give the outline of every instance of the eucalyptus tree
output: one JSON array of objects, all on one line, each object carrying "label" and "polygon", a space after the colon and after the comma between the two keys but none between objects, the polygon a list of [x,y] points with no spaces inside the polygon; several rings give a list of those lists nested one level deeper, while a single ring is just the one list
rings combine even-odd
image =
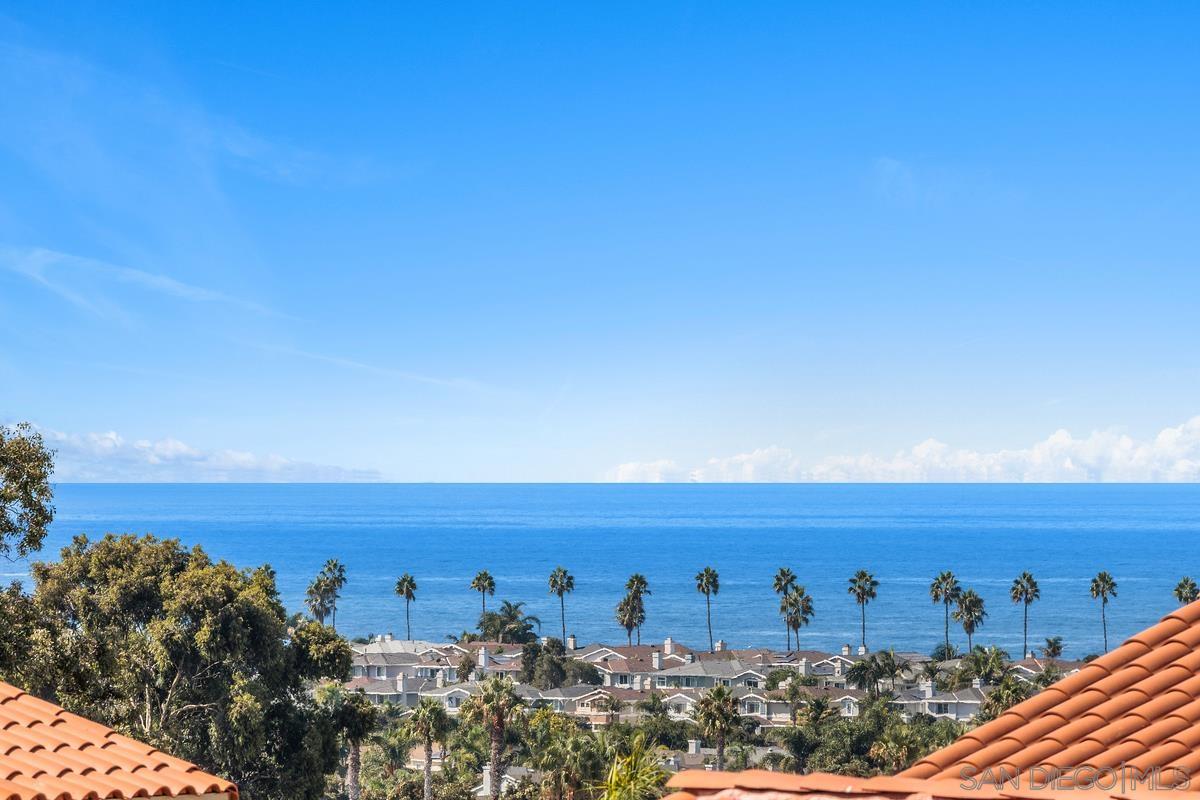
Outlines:
[{"label": "eucalyptus tree", "polygon": [[957,601],[962,591],[960,583],[951,571],[944,571],[935,577],[929,588],[931,600],[935,604],[942,604],[944,608],[944,644],[946,653],[950,652],[949,630],[950,612],[951,605]]},{"label": "eucalyptus tree", "polygon": [[490,800],[499,800],[502,777],[504,773],[503,762],[505,739],[509,726],[518,721],[524,706],[522,699],[517,695],[513,681],[506,676],[495,675],[482,682],[479,693],[470,697],[463,703],[460,713],[468,724],[481,725],[488,735],[489,741]]},{"label": "eucalyptus tree", "polygon": [[412,640],[411,629],[410,604],[414,601],[418,586],[414,577],[410,574],[406,572],[397,580],[395,587],[395,593],[405,601],[406,623],[406,639]]},{"label": "eucalyptus tree", "polygon": [[0,425],[0,557],[9,557],[14,551],[17,558],[23,558],[39,550],[54,516],[52,480],[53,454],[45,445],[42,435],[29,423],[21,423],[14,426]]},{"label": "eucalyptus tree", "polygon": [[1182,605],[1187,605],[1200,599],[1200,588],[1192,578],[1185,576],[1179,582],[1174,589],[1174,595],[1177,601]]},{"label": "eucalyptus tree", "polygon": [[1106,608],[1110,599],[1117,597],[1117,583],[1111,574],[1106,571],[1100,571],[1092,580],[1090,586],[1090,596],[1101,601],[1101,610],[1104,650],[1108,651],[1107,629]]},{"label": "eucalyptus tree", "polygon": [[1036,580],[1030,572],[1026,571],[1020,574],[1013,582],[1010,588],[1010,598],[1014,604],[1019,603],[1023,605],[1023,645],[1020,658],[1024,658],[1029,654],[1028,643],[1028,626],[1029,608],[1031,604],[1040,598],[1040,589]]},{"label": "eucalyptus tree", "polygon": [[957,602],[957,606],[953,614],[955,620],[959,622],[968,638],[968,652],[973,651],[973,635],[982,625],[987,615],[983,598],[974,589],[967,589],[961,593]]},{"label": "eucalyptus tree", "polygon": [[496,587],[496,583],[492,575],[486,569],[478,572],[469,585],[471,589],[480,593],[481,597],[481,613],[486,613],[486,598],[490,595],[494,595]]},{"label": "eucalyptus tree", "polygon": [[791,635],[792,628],[786,616],[784,600],[797,581],[795,573],[787,567],[781,567],[773,578],[773,591],[780,596],[780,610],[784,619],[787,636],[787,648],[789,652],[792,648]]},{"label": "eucalyptus tree", "polygon": [[565,602],[564,598],[566,594],[574,591],[575,585],[575,579],[564,567],[558,566],[551,573],[548,580],[549,593],[557,596],[560,602],[560,617],[562,632],[562,641],[566,643],[565,612]]},{"label": "eucalyptus tree", "polygon": [[710,689],[697,701],[694,712],[695,721],[705,735],[713,740],[716,750],[716,770],[724,770],[726,738],[741,724],[736,698],[728,687],[719,685]]},{"label": "eucalyptus tree", "polygon": [[706,604],[706,614],[710,645],[710,652],[715,650],[712,628],[711,611],[711,598],[719,593],[719,576],[716,570],[707,566],[695,575],[695,579],[697,591],[705,596]]},{"label": "eucalyptus tree", "polygon": [[432,775],[433,745],[436,740],[444,743],[452,728],[452,722],[444,706],[436,698],[426,697],[421,699],[405,721],[404,730],[410,738],[420,742],[424,750],[424,800],[433,800]]},{"label": "eucalyptus tree", "polygon": [[860,608],[861,616],[861,639],[862,647],[866,650],[866,605],[877,597],[878,580],[874,578],[873,574],[866,570],[859,570],[854,576],[849,579],[848,593],[853,597]]},{"label": "eucalyptus tree", "polygon": [[625,584],[626,593],[635,599],[635,603],[638,607],[638,616],[640,620],[637,626],[637,644],[640,645],[640,638],[641,628],[645,618],[645,608],[644,597],[652,594],[646,577],[640,573],[633,573]]}]

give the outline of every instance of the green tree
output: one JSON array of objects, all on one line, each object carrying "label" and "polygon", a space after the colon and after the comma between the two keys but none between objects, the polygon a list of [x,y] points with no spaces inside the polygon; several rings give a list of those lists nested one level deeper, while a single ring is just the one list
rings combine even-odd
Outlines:
[{"label": "green tree", "polygon": [[470,584],[470,588],[480,593],[481,597],[481,613],[486,614],[486,598],[490,595],[494,595],[496,587],[496,583],[493,577],[487,570],[480,570],[472,580]]},{"label": "green tree", "polygon": [[523,602],[512,602],[504,600],[496,611],[482,613],[479,624],[479,630],[484,639],[493,640],[502,643],[523,643],[535,638],[534,627],[540,627],[541,621],[537,616],[525,614]]},{"label": "green tree", "polygon": [[973,634],[982,626],[987,614],[982,597],[972,589],[968,589],[962,592],[958,600],[956,609],[953,613],[954,619],[959,622],[968,638],[968,651],[973,650]]},{"label": "green tree", "polygon": [[1187,605],[1200,599],[1200,588],[1192,578],[1184,576],[1175,587],[1173,592],[1176,599],[1181,605]]},{"label": "green tree", "polygon": [[347,746],[345,788],[349,800],[361,800],[361,785],[360,780],[362,753],[362,745],[374,730],[379,721],[379,712],[361,690],[346,691],[336,684],[326,684],[317,693],[318,700],[328,707],[334,716]]},{"label": "green tree", "polygon": [[860,570],[849,580],[848,593],[854,597],[856,603],[860,606],[861,618],[861,642],[864,649],[866,648],[866,616],[865,612],[867,604],[876,598],[879,583],[868,570]]},{"label": "green tree", "polygon": [[575,587],[575,579],[564,567],[558,566],[551,573],[548,580],[549,592],[557,596],[560,602],[560,616],[563,642],[566,642],[565,613],[565,594],[573,592]]},{"label": "green tree", "polygon": [[718,685],[709,690],[697,701],[694,712],[695,721],[705,736],[713,740],[716,751],[716,770],[723,770],[725,763],[725,749],[727,737],[739,727],[741,721],[738,711],[736,699],[728,687]]},{"label": "green tree", "polygon": [[345,567],[336,559],[328,559],[325,564],[319,576],[319,580],[327,593],[327,601],[330,611],[332,627],[336,630],[336,622],[337,602],[340,598],[341,592],[345,585],[347,580]]},{"label": "green tree", "polygon": [[305,604],[311,616],[320,624],[324,624],[325,620],[332,612],[332,606],[330,596],[330,590],[327,583],[322,577],[318,576],[307,588],[305,598]]},{"label": "green tree", "polygon": [[951,571],[944,571],[934,578],[930,586],[930,596],[933,603],[943,605],[944,611],[944,643],[946,651],[950,650],[949,632],[950,606],[958,600],[962,590],[958,580]]},{"label": "green tree", "polygon": [[53,495],[50,481],[53,470],[53,453],[47,449],[40,433],[26,422],[11,427],[0,425],[0,557],[6,557],[15,551],[17,558],[24,558],[39,550],[54,516]]},{"label": "green tree", "polygon": [[607,723],[610,727],[618,722],[620,718],[620,714],[627,708],[627,704],[616,696],[611,694],[605,694],[595,702],[596,708],[606,714]]},{"label": "green tree", "polygon": [[632,645],[634,632],[644,620],[644,613],[641,609],[639,600],[633,594],[627,594],[617,605],[615,611],[615,619],[627,634],[627,644]]},{"label": "green tree", "polygon": [[1110,599],[1117,597],[1117,584],[1112,575],[1106,571],[1100,571],[1092,580],[1090,586],[1090,594],[1093,599],[1099,599],[1101,603],[1101,609],[1104,649],[1107,654],[1108,650],[1106,608]]},{"label": "green tree", "polygon": [[638,607],[638,612],[639,622],[637,628],[637,644],[640,645],[640,639],[641,627],[645,619],[645,610],[644,597],[652,594],[645,576],[639,573],[633,573],[627,581],[625,587],[627,594],[636,598],[635,602]]},{"label": "green tree", "polygon": [[667,777],[653,749],[649,745],[644,734],[638,733],[632,738],[627,752],[615,754],[604,780],[598,787],[598,800],[653,800],[662,794],[662,789]]},{"label": "green tree", "polygon": [[781,611],[789,630],[795,634],[795,642],[798,649],[799,646],[799,635],[801,627],[809,625],[814,614],[814,605],[812,597],[807,594],[805,587],[797,585],[791,588],[781,599]]},{"label": "green tree", "polygon": [[350,676],[350,646],[328,627],[307,621],[290,627],[270,567],[240,570],[225,562],[213,562],[201,548],[183,549],[177,540],[109,535],[95,542],[78,535],[54,563],[33,564],[34,644],[24,655],[26,690],[54,699],[69,710],[125,732],[237,783],[244,796],[261,800],[315,800],[323,795],[325,777],[337,768],[339,719],[311,698],[307,686],[323,678],[342,682]]},{"label": "green tree", "polygon": [[780,610],[784,619],[787,636],[787,650],[792,651],[791,638],[792,627],[789,622],[785,610],[785,598],[794,586],[796,582],[796,576],[792,570],[786,567],[781,567],[775,575],[773,581],[773,591],[780,596]]},{"label": "green tree", "polygon": [[481,725],[488,735],[489,743],[491,800],[499,800],[504,766],[504,754],[505,738],[508,727],[520,717],[524,703],[516,693],[512,680],[503,676],[495,675],[482,682],[479,694],[472,696],[465,701],[460,712],[468,724]]},{"label": "green tree", "polygon": [[716,570],[710,567],[704,567],[695,577],[697,591],[705,596],[706,602],[706,613],[708,630],[710,642],[710,652],[715,651],[712,628],[711,611],[711,598],[719,593],[719,576]]},{"label": "green tree", "polygon": [[397,580],[395,587],[395,593],[405,601],[406,621],[406,638],[412,641],[411,628],[410,604],[414,601],[418,586],[413,576],[406,572]]},{"label": "green tree", "polygon": [[433,800],[432,766],[434,741],[440,741],[444,743],[452,728],[451,720],[444,706],[434,698],[426,697],[421,699],[405,721],[404,730],[409,737],[420,742],[424,748],[423,785],[424,800]]},{"label": "green tree", "polygon": [[1010,598],[1014,604],[1019,603],[1023,605],[1023,644],[1021,658],[1025,658],[1029,654],[1028,643],[1028,624],[1029,608],[1031,604],[1040,598],[1040,589],[1036,580],[1030,572],[1026,571],[1020,574],[1013,582],[1010,588]]},{"label": "green tree", "polygon": [[1059,636],[1045,638],[1045,643],[1041,650],[1043,657],[1052,661],[1062,656],[1063,652],[1063,638]]}]

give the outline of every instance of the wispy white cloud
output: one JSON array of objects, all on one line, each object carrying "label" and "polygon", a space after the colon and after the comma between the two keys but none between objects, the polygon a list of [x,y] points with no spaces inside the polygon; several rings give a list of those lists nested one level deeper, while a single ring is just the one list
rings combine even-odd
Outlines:
[{"label": "wispy white cloud", "polygon": [[266,352],[295,357],[357,371],[366,372],[385,377],[445,387],[469,389],[480,389],[483,385],[473,380],[462,378],[444,378],[370,364],[356,360],[290,348],[263,344],[253,345]]},{"label": "wispy white cloud", "polygon": [[1141,441],[1117,431],[1097,431],[1080,438],[1063,429],[1028,447],[990,451],[956,448],[932,438],[890,456],[864,455],[830,457],[811,465],[804,465],[790,449],[773,446],[727,457],[711,458],[701,464],[683,465],[669,459],[621,464],[609,472],[608,479],[619,482],[1192,482],[1200,481],[1200,415],[1177,426],[1165,428],[1152,438]]},{"label": "wispy white cloud", "polygon": [[231,449],[203,450],[171,437],[155,440],[130,440],[113,431],[75,434],[43,429],[47,442],[56,452],[55,480],[65,482],[368,482],[381,480],[380,474],[374,470],[353,469],[298,461],[274,454],[261,454]]}]

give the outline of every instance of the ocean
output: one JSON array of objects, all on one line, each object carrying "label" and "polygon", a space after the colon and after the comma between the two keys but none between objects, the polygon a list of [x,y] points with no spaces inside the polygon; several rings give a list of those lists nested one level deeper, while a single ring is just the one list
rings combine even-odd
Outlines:
[{"label": "ocean", "polygon": [[[693,575],[705,565],[719,570],[720,590],[713,603],[714,633],[732,646],[785,646],[785,635],[770,582],[778,567],[789,566],[814,598],[816,615],[800,637],[804,648],[829,649],[859,642],[859,610],[845,589],[855,570],[870,569],[880,582],[877,599],[867,608],[868,645],[929,652],[942,638],[942,609],[928,598],[932,576],[947,568],[984,597],[988,616],[975,641],[1020,652],[1022,610],[1008,599],[1008,585],[1021,570],[1034,572],[1043,594],[1030,613],[1030,643],[1062,635],[1069,658],[1101,650],[1100,606],[1089,595],[1089,579],[1100,569],[1113,573],[1119,590],[1108,611],[1110,644],[1146,627],[1176,605],[1170,590],[1184,574],[1200,579],[1200,486],[1190,485],[286,485],[161,485],[65,484],[56,487],[57,516],[40,558],[51,559],[76,533],[135,532],[177,538],[242,567],[272,564],[287,608],[302,611],[304,589],[327,558],[339,558],[349,574],[337,614],[338,628],[349,636],[404,631],[404,606],[391,590],[398,575],[410,571],[420,586],[412,608],[414,637],[437,641],[475,625],[480,597],[467,587],[474,573],[486,567],[498,583],[489,607],[504,599],[521,602],[542,620],[543,633],[558,635],[559,609],[545,582],[554,566],[563,565],[575,576],[576,588],[566,599],[567,629],[582,641],[625,639],[612,614],[630,572],[644,573],[651,587],[642,641],[659,641],[666,636],[697,646],[707,645],[703,597],[695,591]],[[7,578],[22,578],[25,564],[0,564]],[[956,643],[966,644],[961,630],[951,629]]]}]

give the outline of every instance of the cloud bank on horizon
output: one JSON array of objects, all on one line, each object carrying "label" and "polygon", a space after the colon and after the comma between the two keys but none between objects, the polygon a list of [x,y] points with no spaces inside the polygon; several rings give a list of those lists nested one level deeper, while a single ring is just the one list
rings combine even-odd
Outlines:
[{"label": "cloud bank on horizon", "polygon": [[1026,448],[988,452],[958,448],[932,438],[887,457],[869,455],[828,457],[814,465],[804,465],[788,448],[772,446],[726,457],[713,457],[700,464],[687,465],[668,459],[620,464],[607,475],[611,481],[648,483],[663,482],[1015,482],[1200,482],[1200,415],[1180,425],[1163,429],[1152,439],[1140,441],[1122,433],[1098,430],[1085,437],[1076,437],[1064,428]]},{"label": "cloud bank on horizon", "polygon": [[379,472],[303,462],[272,454],[263,455],[230,449],[210,450],[197,449],[177,439],[129,440],[114,432],[75,434],[43,430],[43,436],[56,453],[55,480],[63,482],[251,482],[277,483],[298,482],[369,482],[381,480]]}]

